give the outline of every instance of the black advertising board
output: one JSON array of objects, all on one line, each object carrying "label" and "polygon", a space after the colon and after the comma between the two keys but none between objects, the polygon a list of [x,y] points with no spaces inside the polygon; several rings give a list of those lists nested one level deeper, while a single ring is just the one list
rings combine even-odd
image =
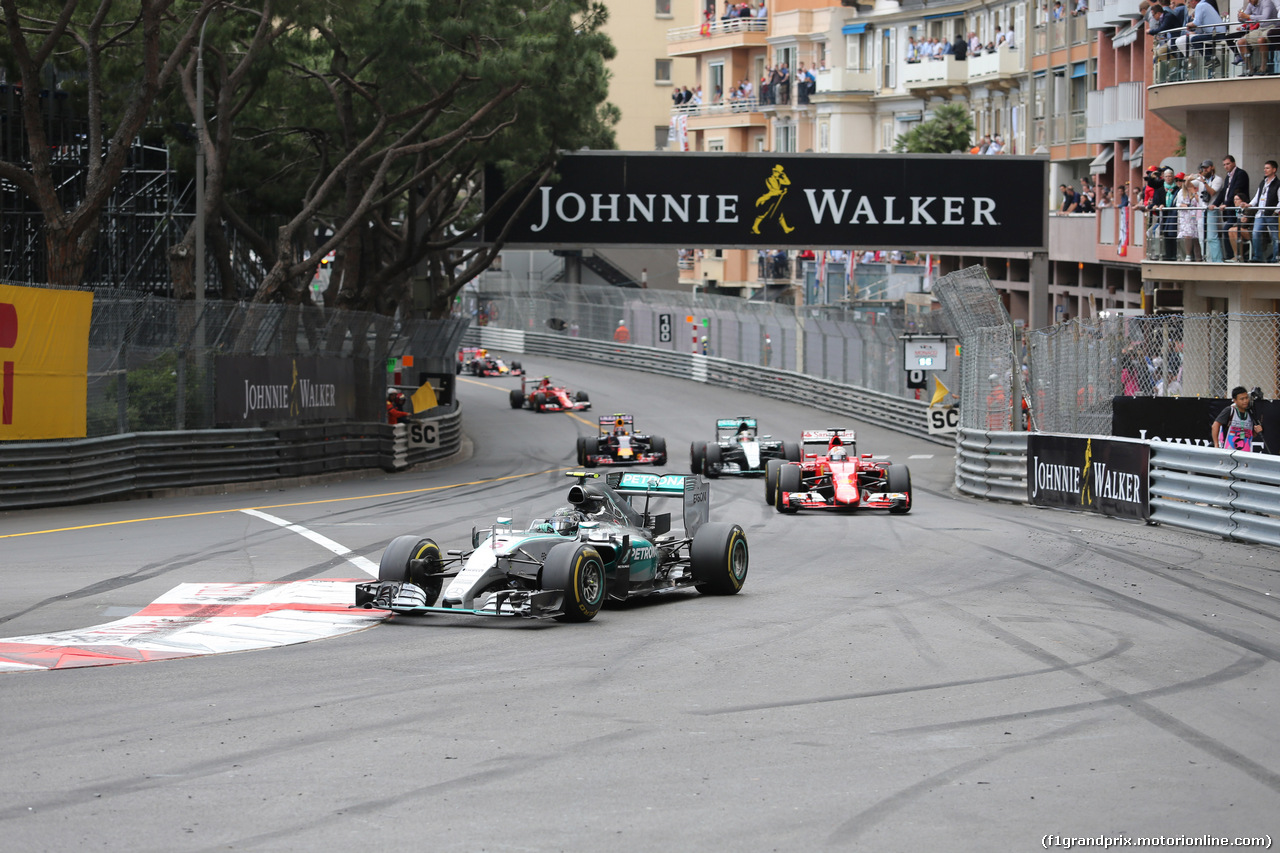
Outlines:
[{"label": "black advertising board", "polygon": [[[977,249],[1017,251],[1046,251],[1048,158],[885,154],[876,155],[577,152],[564,155],[557,171],[559,178],[539,188],[506,237],[508,247],[692,246],[845,248],[869,245],[900,246],[922,251]],[[497,169],[486,171],[485,210],[494,210],[503,188]],[[493,241],[516,207],[514,202],[499,211],[484,239]]]},{"label": "black advertising board", "polygon": [[216,402],[215,421],[220,426],[252,426],[264,424],[294,424],[306,422],[356,420],[355,364],[353,360],[327,357],[245,356],[218,356],[215,365]]},{"label": "black advertising board", "polygon": [[1142,442],[1031,433],[1028,437],[1028,499],[1032,505],[1097,512],[1108,516],[1146,519],[1148,514],[1150,448]]},{"label": "black advertising board", "polygon": [[[1232,402],[1228,399],[1177,397],[1137,397],[1115,396],[1112,404],[1113,416],[1111,432],[1113,436],[1186,444],[1211,447],[1211,423]],[[1280,452],[1280,401],[1268,401],[1255,403],[1255,412],[1262,418],[1267,449],[1272,453]]]}]

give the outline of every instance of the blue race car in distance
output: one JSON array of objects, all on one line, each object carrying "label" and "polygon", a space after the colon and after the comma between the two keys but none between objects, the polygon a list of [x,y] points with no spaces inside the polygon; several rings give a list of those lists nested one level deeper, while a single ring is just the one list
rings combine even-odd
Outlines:
[{"label": "blue race car in distance", "polygon": [[[749,549],[743,529],[735,524],[709,521],[709,484],[699,476],[642,472],[610,472],[602,482],[599,474],[577,471],[568,474],[578,481],[569,489],[568,504],[520,529],[508,518],[499,518],[491,529],[472,532],[472,550],[443,553],[433,540],[415,535],[396,537],[383,552],[377,582],[356,584],[355,606],[411,615],[442,613],[558,619],[569,623],[592,620],[605,602],[689,588],[708,594],[732,595],[740,591],[748,571]],[[652,503],[679,499],[682,503],[683,531],[671,531],[671,512],[652,513]]]}]

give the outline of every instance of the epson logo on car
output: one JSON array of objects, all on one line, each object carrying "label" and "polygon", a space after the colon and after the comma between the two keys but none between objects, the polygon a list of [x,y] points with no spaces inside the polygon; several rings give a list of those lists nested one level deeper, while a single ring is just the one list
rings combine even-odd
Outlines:
[{"label": "epson logo on car", "polygon": [[631,558],[633,562],[652,559],[657,555],[657,548],[648,544],[647,546],[632,547],[631,552]]}]

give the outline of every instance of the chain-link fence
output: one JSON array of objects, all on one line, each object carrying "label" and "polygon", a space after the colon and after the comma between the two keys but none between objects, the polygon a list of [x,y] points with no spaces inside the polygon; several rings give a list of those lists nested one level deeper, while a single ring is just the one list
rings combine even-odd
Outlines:
[{"label": "chain-link fence", "polygon": [[901,336],[906,333],[942,333],[943,318],[926,310],[908,312],[900,303],[880,310],[838,305],[804,307],[708,294],[649,289],[500,280],[486,282],[477,290],[468,294],[465,306],[479,324],[529,331],[556,331],[568,336],[604,340],[617,340],[679,352],[694,352],[741,362],[793,371],[908,398],[916,394],[907,388]]},{"label": "chain-link fence", "polygon": [[87,433],[90,437],[132,432],[213,428],[215,424],[215,356],[225,355],[322,356],[354,359],[357,420],[377,422],[385,419],[385,389],[389,382],[387,363],[393,357],[412,353],[427,370],[452,370],[457,349],[470,321],[464,319],[404,321],[378,314],[301,306],[268,305],[213,301],[198,310],[195,303],[142,297],[96,296],[93,304],[88,362]]},{"label": "chain-link fence", "polygon": [[1037,425],[1043,430],[1091,434],[1110,434],[1112,396],[1166,396],[1226,398],[1234,386],[1257,387],[1272,398],[1280,387],[1280,314],[1210,314],[1113,317],[1063,324],[1026,335],[1031,381],[1030,401],[1037,412]]}]

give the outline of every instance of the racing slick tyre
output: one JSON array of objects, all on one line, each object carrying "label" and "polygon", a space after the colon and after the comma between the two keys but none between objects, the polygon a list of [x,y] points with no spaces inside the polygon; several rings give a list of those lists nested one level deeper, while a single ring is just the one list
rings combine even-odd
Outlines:
[{"label": "racing slick tyre", "polygon": [[890,507],[889,512],[893,514],[907,514],[911,508],[911,482],[909,469],[906,465],[890,464],[885,471],[886,489],[890,492],[905,492],[908,497],[906,505]]},{"label": "racing slick tyre", "polygon": [[656,466],[665,466],[667,461],[667,449],[665,439],[666,438],[655,436],[651,438],[650,449],[655,458],[653,464]]},{"label": "racing slick tyre", "polygon": [[[444,579],[436,575],[443,571],[443,562],[440,549],[434,541],[413,535],[404,535],[392,540],[384,550],[379,564],[378,581],[408,582],[423,589],[428,605],[433,605],[439,597]],[[425,561],[417,569],[409,565],[412,560]]]},{"label": "racing slick tyre", "polygon": [[588,438],[581,436],[577,440],[577,464],[581,466],[588,466],[587,458],[588,452]]},{"label": "racing slick tyre", "polygon": [[517,361],[513,361],[510,366],[510,373],[514,375],[523,370],[521,362]]},{"label": "racing slick tyre", "polygon": [[741,527],[734,523],[706,523],[698,529],[690,545],[690,565],[695,581],[695,588],[703,594],[728,595],[736,594],[741,589],[748,571],[749,551],[745,535]]},{"label": "racing slick tyre", "polygon": [[545,412],[546,396],[543,392],[539,392],[534,395],[533,402],[535,411],[540,413]]},{"label": "racing slick tyre", "polygon": [[802,471],[801,466],[794,464],[784,464],[779,468],[778,479],[778,488],[775,498],[775,506],[778,511],[784,513],[795,513],[798,507],[785,505],[782,499],[782,493],[802,492]]},{"label": "racing slick tyre", "polygon": [[562,622],[586,622],[594,618],[600,610],[605,598],[606,577],[604,563],[596,549],[586,544],[574,542],[563,542],[552,547],[548,552],[541,571],[541,588],[545,590],[557,589],[564,591],[563,613],[553,618]]},{"label": "racing slick tyre", "polygon": [[764,483],[765,495],[765,500],[768,505],[774,506],[776,501],[779,473],[785,462],[779,459],[769,459],[766,464]]},{"label": "racing slick tyre", "polygon": [[793,442],[783,442],[782,445],[783,456],[786,461],[793,462],[800,462],[802,459],[802,450],[800,444]]},{"label": "racing slick tyre", "polygon": [[705,462],[705,455],[707,443],[704,441],[696,441],[691,444],[691,473],[695,474],[699,474],[703,473]]},{"label": "racing slick tyre", "polygon": [[524,405],[524,397],[520,390],[516,389],[510,390],[509,399],[511,408],[518,409]]},{"label": "racing slick tyre", "polygon": [[722,459],[721,454],[721,449],[719,445],[709,443],[706,447],[704,455],[704,471],[706,478],[713,479],[720,477]]},{"label": "racing slick tyre", "polygon": [[574,397],[576,401],[584,403],[589,402],[589,397],[587,393],[582,391],[579,391],[575,393]]}]

